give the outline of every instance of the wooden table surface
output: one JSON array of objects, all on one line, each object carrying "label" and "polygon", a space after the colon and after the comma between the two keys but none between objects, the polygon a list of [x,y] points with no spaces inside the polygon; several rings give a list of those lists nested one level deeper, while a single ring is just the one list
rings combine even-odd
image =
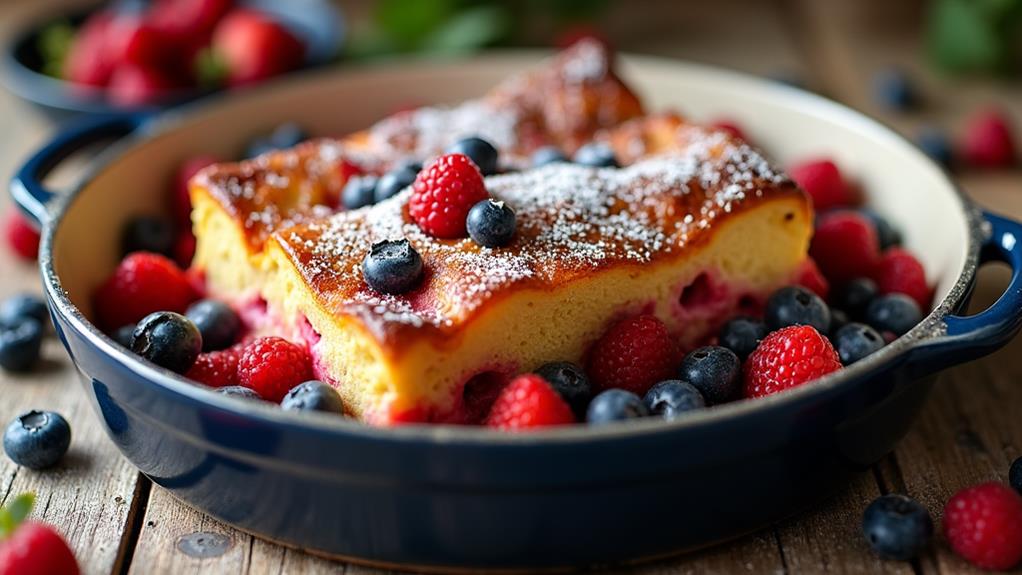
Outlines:
[{"label": "wooden table surface", "polygon": [[[724,1],[675,3],[664,0],[621,4],[614,9],[612,37],[625,49],[707,62],[763,74],[789,72],[802,77],[812,88],[878,117],[910,135],[926,122],[957,132],[965,116],[981,104],[999,103],[1012,113],[1018,126],[1022,126],[1022,87],[1018,82],[943,78],[924,66],[921,56],[921,6],[914,2],[818,0]],[[975,571],[951,553],[940,536],[931,550],[915,563],[881,562],[872,556],[858,533],[865,504],[883,492],[907,493],[929,507],[939,524],[943,503],[959,488],[985,480],[1004,480],[1010,461],[1022,454],[1022,347],[1021,338],[986,359],[949,370],[935,390],[924,411],[900,446],[870,472],[859,475],[844,492],[819,509],[735,542],[676,559],[629,569],[629,573],[668,574],[697,573],[969,573]],[[101,430],[89,408],[64,351],[56,341],[46,341],[44,366],[35,373],[17,376],[0,374],[0,423],[30,408],[54,409],[69,418],[75,434],[70,453],[58,469],[40,472],[22,469],[0,456],[0,503],[21,492],[35,491],[39,502],[34,516],[59,526],[75,551],[85,573],[371,573],[372,569],[333,563],[253,538],[186,507],[141,476],[117,451]],[[52,135],[55,126],[40,113],[5,92],[0,92],[0,175],[8,176],[24,155]],[[924,109],[908,115],[888,115],[874,106],[870,96],[872,73],[886,65],[899,65],[913,72],[926,96]],[[980,204],[1022,218],[1022,174],[1017,170],[981,173],[958,171],[959,182]],[[39,291],[36,269],[0,251],[0,297],[22,290]],[[980,310],[995,299],[1006,283],[1006,270],[993,266],[982,271],[972,307]],[[0,10],[0,26],[16,22],[21,12],[38,11],[41,0],[4,3]],[[188,552],[199,543],[223,553],[202,559]],[[11,209],[4,199],[0,210]]]}]

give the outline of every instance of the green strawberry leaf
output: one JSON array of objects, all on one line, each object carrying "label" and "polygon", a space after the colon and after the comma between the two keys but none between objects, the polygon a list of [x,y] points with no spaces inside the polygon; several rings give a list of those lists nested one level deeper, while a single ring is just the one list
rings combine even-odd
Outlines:
[{"label": "green strawberry leaf", "polygon": [[6,538],[7,536],[11,535],[30,513],[35,500],[34,494],[30,493],[26,493],[17,497],[5,507],[0,509],[0,539]]}]

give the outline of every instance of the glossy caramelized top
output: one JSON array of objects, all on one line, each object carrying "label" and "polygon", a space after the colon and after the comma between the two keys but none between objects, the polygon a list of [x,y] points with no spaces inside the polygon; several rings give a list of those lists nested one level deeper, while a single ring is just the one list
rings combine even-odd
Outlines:
[{"label": "glossy caramelized top", "polygon": [[[542,289],[558,286],[608,267],[645,264],[692,246],[712,234],[713,224],[761,201],[784,196],[801,196],[801,192],[752,148],[724,133],[686,124],[673,115],[643,119],[605,135],[624,156],[626,148],[645,157],[624,168],[595,168],[563,163],[485,179],[490,195],[509,204],[517,215],[517,235],[508,248],[484,249],[470,240],[438,240],[423,233],[407,214],[408,190],[377,205],[280,231],[274,235],[319,301],[330,313],[356,316],[388,347],[400,343],[403,334],[450,336],[488,303],[527,286]],[[407,238],[423,257],[426,274],[418,289],[400,296],[382,295],[365,284],[360,263],[374,241]]]},{"label": "glossy caramelized top", "polygon": [[503,168],[522,167],[531,153],[543,145],[555,145],[570,154],[598,131],[642,115],[641,102],[613,72],[611,56],[603,45],[592,41],[581,41],[535,69],[507,79],[482,98],[451,107],[426,107],[395,114],[366,130],[339,140],[322,140],[306,143],[291,150],[275,152],[236,164],[220,164],[200,173],[192,183],[208,191],[243,228],[250,249],[259,249],[273,231],[323,216],[337,210],[340,193],[348,177],[356,173],[381,173],[395,165],[409,160],[424,161],[436,156],[458,139],[469,136],[481,136],[498,147]]}]

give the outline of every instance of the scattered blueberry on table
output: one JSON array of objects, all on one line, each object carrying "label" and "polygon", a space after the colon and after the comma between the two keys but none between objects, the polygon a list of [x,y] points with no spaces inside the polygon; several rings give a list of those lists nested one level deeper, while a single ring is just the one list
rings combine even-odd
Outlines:
[{"label": "scattered blueberry on table", "polygon": [[31,294],[24,293],[12,296],[4,300],[0,305],[0,324],[12,325],[24,318],[31,318],[44,325],[49,324],[49,314],[45,302],[40,298]]},{"label": "scattered blueberry on table", "polygon": [[0,325],[0,368],[13,372],[26,372],[33,368],[39,361],[44,330],[42,324],[30,317],[15,318],[14,323]]},{"label": "scattered blueberry on table", "polygon": [[885,68],[877,72],[873,79],[874,98],[878,104],[890,110],[902,112],[916,107],[919,102],[919,96],[910,77],[905,71],[898,68]]},{"label": "scattered blueberry on table", "polygon": [[21,466],[36,470],[51,467],[60,461],[68,449],[71,441],[71,428],[62,416],[54,412],[33,410],[17,417],[7,426],[3,440],[4,449],[10,459]]},{"label": "scattered blueberry on table", "polygon": [[865,510],[862,523],[863,533],[871,549],[881,558],[894,560],[907,561],[917,556],[929,543],[933,535],[934,526],[928,510],[916,501],[901,494],[888,494],[875,499]]},{"label": "scattered blueberry on table", "polygon": [[943,167],[948,168],[952,167],[954,156],[953,147],[949,138],[945,132],[935,127],[924,127],[918,133],[915,140],[917,146],[935,162]]}]

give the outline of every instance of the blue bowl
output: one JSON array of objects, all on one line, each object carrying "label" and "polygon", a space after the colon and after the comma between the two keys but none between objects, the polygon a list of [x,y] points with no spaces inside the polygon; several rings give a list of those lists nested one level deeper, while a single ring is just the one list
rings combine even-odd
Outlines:
[{"label": "blue bowl", "polygon": [[[639,88],[664,101],[681,96],[694,115],[732,110],[757,140],[786,160],[809,149],[832,150],[872,179],[873,205],[904,229],[911,248],[933,263],[940,303],[916,328],[873,355],[814,383],[762,399],[718,406],[676,421],[641,421],[595,428],[576,426],[521,435],[441,425],[377,429],[340,418],[290,412],[222,396],[136,357],[89,322],[89,294],[116,263],[118,223],[163,204],[159,195],[138,192],[157,188],[186,152],[235,150],[248,135],[238,119],[295,120],[328,133],[345,133],[376,118],[411,90],[434,99],[466,97],[534,61],[532,54],[488,57],[455,64],[416,63],[346,74],[320,74],[254,91],[238,98],[213,100],[170,117],[122,116],[94,119],[60,135],[28,160],[12,181],[11,191],[25,212],[45,225],[39,265],[57,332],[80,371],[86,394],[113,442],[148,477],[186,503],[250,533],[330,557],[423,570],[528,569],[604,565],[677,553],[748,533],[817,504],[889,452],[911,425],[941,369],[984,355],[1011,340],[1022,323],[1022,224],[978,210],[923,153],[889,130],[847,108],[794,89],[723,71],[647,58],[628,58],[623,68]],[[39,182],[60,160],[88,141],[131,133],[101,157],[69,197],[57,198]],[[996,303],[976,316],[962,317],[979,264],[1002,260],[1012,267],[1011,284]],[[879,193],[909,176],[916,185],[902,187],[897,195]],[[375,98],[365,98],[367,86],[376,87]]]}]

